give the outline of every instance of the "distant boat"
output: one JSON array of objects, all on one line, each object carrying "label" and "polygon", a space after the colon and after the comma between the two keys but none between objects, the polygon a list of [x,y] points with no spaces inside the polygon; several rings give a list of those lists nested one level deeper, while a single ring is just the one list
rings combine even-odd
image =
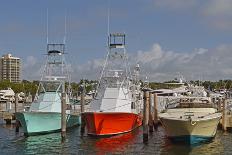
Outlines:
[{"label": "distant boat", "polygon": [[[70,80],[67,72],[66,67],[64,60],[64,44],[48,44],[47,47],[48,51],[47,56],[47,61],[45,66],[44,73],[38,87],[37,95],[30,108],[28,112],[17,112],[16,117],[20,122],[22,126],[25,135],[32,135],[48,133],[60,131],[61,127],[61,93],[69,88],[65,88],[65,84],[66,80]],[[80,116],[76,114],[72,113],[72,109],[69,108],[66,112],[67,127],[71,127],[80,124]],[[66,96],[66,102],[69,107],[73,107],[69,103],[69,90]]]},{"label": "distant boat", "polygon": [[158,89],[152,90],[152,92],[157,94],[158,100],[158,112],[162,112],[164,110],[168,108],[173,108],[179,105],[179,103],[178,101],[182,98],[186,98],[184,97],[190,98],[188,97],[196,98],[196,97],[202,100],[206,100],[209,102],[211,102],[211,98],[207,96],[211,95],[209,94],[208,94],[203,86],[196,86],[189,83],[183,83],[183,81],[184,80],[180,79],[180,83],[163,83],[166,84],[171,85],[173,84],[177,86],[179,86],[178,87],[170,89]]},{"label": "distant boat", "polygon": [[13,102],[15,99],[15,95],[14,91],[10,88],[8,88],[4,90],[0,90],[0,102]]},{"label": "distant boat", "polygon": [[168,137],[172,140],[176,142],[183,142],[189,144],[196,144],[198,143],[207,141],[211,139],[215,136],[217,129],[218,124],[222,114],[218,112],[217,113],[217,109],[204,107],[205,108],[179,108],[169,109],[164,112],[159,114],[159,117]]},{"label": "distant boat", "polygon": [[119,134],[129,132],[140,126],[142,124],[141,111],[142,101],[140,89],[140,84],[138,79],[139,71],[139,65],[137,65],[134,72],[134,76],[131,75],[129,69],[125,47],[125,34],[118,33],[114,33],[109,36],[108,54],[102,72],[98,87],[96,92],[97,94],[90,104],[90,110],[81,114],[84,118],[87,125],[88,134],[98,136]]}]

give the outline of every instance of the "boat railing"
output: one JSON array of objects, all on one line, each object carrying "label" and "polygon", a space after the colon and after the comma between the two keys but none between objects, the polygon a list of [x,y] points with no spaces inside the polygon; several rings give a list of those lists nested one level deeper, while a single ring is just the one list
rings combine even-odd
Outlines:
[{"label": "boat railing", "polygon": [[192,108],[203,107],[207,108],[210,107],[214,107],[214,103],[212,102],[211,101],[210,97],[166,97],[162,96],[161,99],[163,100],[161,100],[158,98],[161,102],[160,101],[161,107],[165,107],[165,109],[174,108]]}]

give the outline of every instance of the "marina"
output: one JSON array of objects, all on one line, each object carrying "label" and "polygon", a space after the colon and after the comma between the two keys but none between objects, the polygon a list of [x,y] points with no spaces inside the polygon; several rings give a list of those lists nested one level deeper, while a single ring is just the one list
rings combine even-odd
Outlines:
[{"label": "marina", "polygon": [[1,18],[0,39],[0,49],[1,53],[0,62],[0,155],[18,155],[41,154],[45,155],[66,154],[96,155],[113,154],[130,154],[191,155],[232,154],[232,74],[231,63],[232,51],[231,28],[232,24],[229,12],[232,8],[232,1],[181,1],[177,0],[129,1],[69,1],[41,0],[41,3],[27,2],[3,2],[0,6]]},{"label": "marina", "polygon": [[[217,142],[222,136],[218,137],[218,133],[222,135],[230,135],[226,132],[232,127],[231,118],[231,96],[230,91],[210,91],[201,86],[194,85],[181,79],[175,83],[163,83],[166,85],[170,85],[174,88],[152,89],[147,81],[140,81],[140,67],[138,63],[135,67],[132,73],[128,65],[125,44],[125,34],[119,33],[109,34],[108,54],[98,82],[91,99],[86,102],[86,85],[84,81],[79,87],[80,91],[79,97],[73,98],[70,83],[69,71],[67,70],[63,55],[65,50],[65,44],[47,44],[47,61],[33,101],[30,105],[28,110],[18,108],[19,102],[19,98],[18,93],[13,94],[4,101],[6,111],[2,111],[1,124],[1,128],[3,135],[1,147],[20,144],[24,147],[25,144],[33,145],[28,149],[23,148],[23,152],[14,152],[13,150],[3,149],[3,153],[18,154],[28,154],[32,153],[41,154],[64,153],[85,154],[112,154],[133,154],[137,153],[146,154],[152,153],[155,150],[157,154],[174,154],[178,153],[177,148],[185,147],[185,154],[195,154],[194,150],[199,151],[204,154],[204,150],[207,146]],[[37,142],[43,144],[47,142],[54,143],[49,148],[43,149],[37,149]],[[220,154],[226,149],[218,150]],[[15,105],[13,109],[11,105]],[[150,146],[155,145],[155,148]],[[203,150],[200,149],[204,146]],[[49,149],[57,148],[53,150]]]},{"label": "marina", "polygon": [[[152,153],[155,148],[156,154],[174,154],[178,153],[177,148],[185,147],[185,154],[195,154],[194,150],[199,151],[205,155],[204,149],[208,145],[212,145],[224,136],[218,136],[217,132],[222,135],[227,134],[232,126],[231,119],[231,98],[230,91],[219,92],[206,90],[203,86],[195,85],[181,79],[177,82],[164,84],[173,86],[170,88],[152,89],[147,81],[140,81],[140,67],[138,63],[131,72],[127,60],[127,56],[125,46],[125,34],[121,33],[111,33],[108,39],[108,53],[100,77],[93,94],[90,95],[93,97],[86,102],[86,85],[84,81],[79,87],[80,91],[79,97],[73,98],[71,89],[69,73],[64,60],[65,44],[47,44],[47,59],[34,99],[26,111],[26,107],[19,109],[19,98],[18,93],[12,93],[4,102],[6,111],[2,111],[1,124],[1,128],[3,135],[1,147],[6,147],[3,145],[15,145],[16,148],[19,142],[22,146],[29,143],[33,149],[25,149],[21,152],[11,150],[3,149],[3,153],[26,154],[34,153],[39,154],[65,153],[84,154],[112,154],[133,154],[137,153],[146,154]],[[49,148],[32,150],[37,146],[36,142],[44,144],[45,142],[54,143]],[[217,150],[220,154],[226,150]],[[53,147],[57,149],[49,150]],[[72,149],[77,151],[72,152]],[[204,146],[203,150],[200,149]]]}]

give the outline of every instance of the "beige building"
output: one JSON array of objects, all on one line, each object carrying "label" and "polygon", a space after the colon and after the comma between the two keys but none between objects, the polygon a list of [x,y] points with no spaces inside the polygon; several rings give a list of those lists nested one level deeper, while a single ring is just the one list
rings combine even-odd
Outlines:
[{"label": "beige building", "polygon": [[5,54],[7,55],[3,55],[1,59],[0,57],[0,80],[10,80],[12,82],[20,82],[21,80],[20,75],[21,77],[21,62],[20,58],[14,57],[10,54]]}]

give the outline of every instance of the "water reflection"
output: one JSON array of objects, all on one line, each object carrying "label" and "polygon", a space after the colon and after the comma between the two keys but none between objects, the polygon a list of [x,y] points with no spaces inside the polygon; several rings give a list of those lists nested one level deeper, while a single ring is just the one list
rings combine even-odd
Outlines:
[{"label": "water reflection", "polygon": [[[223,153],[224,149],[222,144],[221,141],[221,136],[223,135],[222,131],[219,130],[218,133],[215,138],[214,138],[210,141],[202,143],[201,143],[194,145],[190,145],[182,143],[174,143],[171,141],[166,137],[165,138],[165,143],[163,147],[164,148],[161,154],[167,154],[165,153],[176,155],[176,154],[180,155],[184,154],[182,155],[190,154],[188,155],[194,154],[192,155],[199,154],[209,155],[214,154],[219,154]],[[231,137],[231,134],[230,135]]]},{"label": "water reflection", "polygon": [[132,132],[115,136],[103,138],[89,137],[88,135],[80,136],[80,127],[73,128],[67,131],[67,138],[65,142],[61,144],[61,137],[60,133],[56,133],[38,136],[24,137],[22,131],[17,134],[16,135],[14,125],[6,125],[0,124],[0,154],[57,154],[166,154],[170,155],[175,154],[181,155],[182,154],[188,154],[192,155],[197,154],[231,154],[232,150],[232,134],[230,133],[225,134],[223,131],[219,130],[218,131],[215,138],[211,142],[202,144],[197,146],[192,146],[181,144],[171,142],[165,135],[164,131],[162,127],[158,127],[158,130],[149,135],[149,142],[146,144],[143,143],[142,133],[142,127]]},{"label": "water reflection", "polygon": [[61,137],[59,133],[53,133],[55,134],[50,134],[37,136],[33,136],[27,137],[22,141],[21,140],[20,144],[23,144],[24,150],[22,151],[26,154],[32,154],[36,152],[39,153],[49,154],[49,153],[53,154],[54,153],[60,153],[61,145]]},{"label": "water reflection", "polygon": [[106,138],[98,138],[95,142],[95,147],[98,152],[122,152],[126,151],[129,144],[133,144],[135,141],[135,140],[140,133],[138,132],[141,132],[137,129],[132,132],[131,132],[124,134],[114,136]]}]

